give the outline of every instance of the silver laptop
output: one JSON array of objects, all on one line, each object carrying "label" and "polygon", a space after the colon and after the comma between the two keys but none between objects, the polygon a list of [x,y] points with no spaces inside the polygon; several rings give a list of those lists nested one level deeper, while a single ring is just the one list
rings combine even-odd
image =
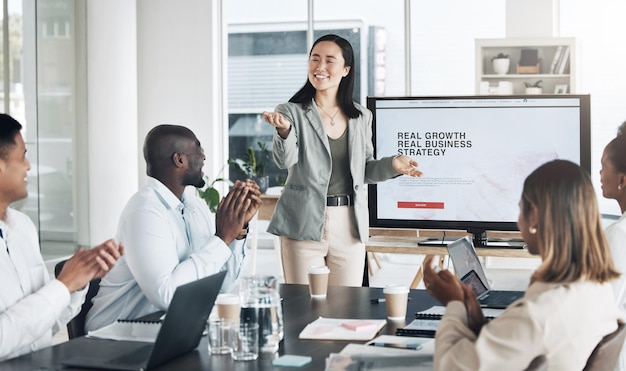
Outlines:
[{"label": "silver laptop", "polygon": [[504,291],[492,290],[481,263],[475,251],[473,243],[469,237],[465,236],[447,245],[448,253],[457,275],[463,283],[470,285],[476,295],[479,302],[482,307],[497,308],[505,308],[513,302],[523,297],[525,291]]},{"label": "silver laptop", "polygon": [[80,355],[74,355],[62,360],[62,364],[66,367],[91,368],[114,370],[149,370],[197,348],[206,327],[206,323],[227,272],[226,271],[177,287],[156,339],[154,343],[123,341],[102,340],[90,347],[83,347]]}]

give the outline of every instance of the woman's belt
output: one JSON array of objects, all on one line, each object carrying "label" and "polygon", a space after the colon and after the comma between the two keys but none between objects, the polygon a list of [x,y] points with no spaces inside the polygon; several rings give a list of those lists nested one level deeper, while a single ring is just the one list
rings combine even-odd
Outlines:
[{"label": "woman's belt", "polygon": [[327,196],[327,206],[349,206],[354,204],[353,201],[353,196],[351,195],[337,195],[333,196]]}]

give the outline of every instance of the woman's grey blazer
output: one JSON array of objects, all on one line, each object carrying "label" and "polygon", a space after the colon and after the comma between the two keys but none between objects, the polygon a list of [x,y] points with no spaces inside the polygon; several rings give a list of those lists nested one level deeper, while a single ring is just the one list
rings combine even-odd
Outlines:
[{"label": "woman's grey blazer", "polygon": [[[307,104],[293,103],[286,103],[278,105],[275,110],[291,122],[292,126],[287,138],[283,139],[276,132],[273,141],[273,158],[279,168],[288,170],[286,183],[268,227],[268,232],[298,240],[308,240],[321,241],[327,194],[330,178],[332,162],[328,138],[324,129],[321,117],[311,102]],[[348,140],[350,169],[353,181],[354,205],[355,216],[361,242],[366,242],[369,236],[369,225],[367,191],[366,184],[386,180],[399,175],[392,167],[393,157],[386,157],[376,161],[373,157],[372,130],[372,114],[366,107],[356,104],[362,115],[354,119],[349,119],[348,128]]]}]

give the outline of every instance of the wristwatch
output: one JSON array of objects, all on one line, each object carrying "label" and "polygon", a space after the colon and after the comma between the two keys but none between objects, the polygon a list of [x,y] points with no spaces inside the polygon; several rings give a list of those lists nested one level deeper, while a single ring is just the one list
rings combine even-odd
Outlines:
[{"label": "wristwatch", "polygon": [[240,231],[240,233],[236,239],[238,240],[242,240],[242,239],[246,238],[249,231],[249,223],[247,223],[243,226],[245,227]]}]

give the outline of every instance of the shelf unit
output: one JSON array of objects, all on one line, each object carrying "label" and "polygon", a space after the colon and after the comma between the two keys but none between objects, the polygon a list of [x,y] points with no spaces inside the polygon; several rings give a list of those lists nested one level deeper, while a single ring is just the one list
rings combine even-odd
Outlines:
[{"label": "shelf unit", "polygon": [[[534,84],[537,80],[542,80],[543,94],[555,94],[556,85],[567,85],[567,89],[564,93],[576,93],[575,81],[576,61],[575,38],[503,38],[501,39],[475,39],[476,71],[476,84],[475,88],[476,94],[525,94],[525,83]],[[537,49],[539,61],[539,74],[516,74],[517,66],[523,49]],[[550,73],[552,64],[560,45],[562,54],[569,47],[569,66],[561,74],[555,73]],[[503,75],[496,74],[493,69],[491,59],[499,53],[509,54],[510,63],[508,73]],[[502,89],[497,89],[501,81],[506,82],[502,85]],[[512,92],[506,89],[505,85],[512,86]],[[488,82],[490,88],[485,88]],[[481,90],[481,81],[483,85]]]}]

